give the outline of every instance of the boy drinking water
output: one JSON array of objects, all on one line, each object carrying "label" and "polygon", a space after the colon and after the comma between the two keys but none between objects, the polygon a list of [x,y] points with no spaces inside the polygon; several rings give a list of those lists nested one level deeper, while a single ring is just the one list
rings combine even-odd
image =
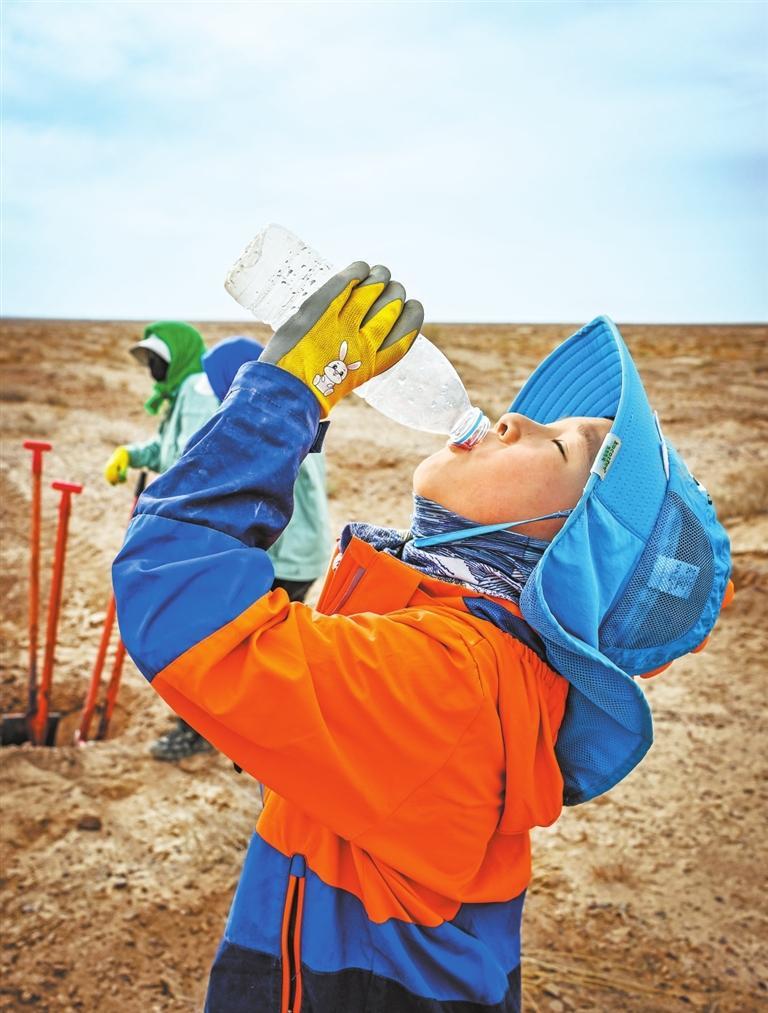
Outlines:
[{"label": "boy drinking water", "polygon": [[[146,491],[113,570],[121,633],[140,670],[176,712],[268,789],[208,985],[210,1011],[508,1011],[520,1009],[520,920],[530,872],[530,829],[552,824],[565,804],[584,802],[618,783],[640,760],[653,740],[650,713],[636,679],[700,645],[717,619],[730,574],[728,542],[707,495],[664,439],[626,347],[611,321],[600,317],[545,359],[483,441],[470,452],[445,447],[418,466],[414,476],[415,510],[409,534],[357,523],[346,528],[316,609],[290,601],[282,590],[269,591],[274,575],[266,552],[290,518],[293,483],[323,420],[343,396],[404,356],[421,328],[423,310],[384,269],[357,262],[330,280],[273,336],[259,361],[243,366],[219,411],[193,438],[181,460]],[[352,368],[326,371],[343,346]]]}]

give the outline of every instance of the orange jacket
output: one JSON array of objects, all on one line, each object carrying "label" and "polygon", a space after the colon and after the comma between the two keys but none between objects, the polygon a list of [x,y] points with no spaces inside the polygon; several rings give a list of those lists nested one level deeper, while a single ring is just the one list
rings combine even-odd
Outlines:
[{"label": "orange jacket", "polygon": [[179,715],[269,789],[257,831],[284,854],[302,853],[325,882],[356,894],[374,921],[394,917],[431,925],[452,917],[460,903],[509,899],[524,890],[530,878],[529,828],[550,825],[561,812],[563,784],[553,749],[569,685],[526,647],[487,621],[469,614],[463,602],[472,592],[433,579],[354,538],[327,581],[316,610],[290,601],[281,589],[268,594],[228,625],[191,648],[156,676],[152,685]]},{"label": "orange jacket", "polygon": [[379,1011],[483,1009],[484,1013],[519,1009],[519,925],[530,868],[529,829],[554,822],[562,806],[563,780],[553,751],[569,685],[546,664],[514,607],[434,579],[354,538],[335,562],[316,609],[289,601],[284,591],[267,592],[273,576],[266,550],[290,517],[290,490],[317,430],[318,403],[303,385],[277,367],[256,363],[241,370],[227,400],[174,466],[145,492],[113,570],[121,634],[138,667],[173,709],[235,762],[267,786],[266,804],[253,837],[211,976],[207,1007],[210,1011]]}]

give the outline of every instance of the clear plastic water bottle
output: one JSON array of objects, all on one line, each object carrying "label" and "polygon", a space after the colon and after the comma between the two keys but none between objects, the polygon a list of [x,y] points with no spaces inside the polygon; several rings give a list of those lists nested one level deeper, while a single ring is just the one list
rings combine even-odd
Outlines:
[{"label": "clear plastic water bottle", "polygon": [[[408,427],[429,432],[449,435],[453,443],[469,449],[485,436],[491,424],[481,410],[472,406],[461,380],[451,363],[427,338],[420,334],[407,354],[393,367],[359,387],[355,391],[380,413]],[[335,273],[334,268],[303,241],[282,226],[273,224],[262,228],[230,270],[225,281],[226,290],[258,320],[276,329],[292,315],[307,297]]]}]

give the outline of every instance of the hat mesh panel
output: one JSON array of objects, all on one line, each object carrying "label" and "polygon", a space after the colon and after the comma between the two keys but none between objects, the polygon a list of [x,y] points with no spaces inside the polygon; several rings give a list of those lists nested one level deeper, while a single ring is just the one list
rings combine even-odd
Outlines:
[{"label": "hat mesh panel", "polygon": [[601,627],[600,636],[601,647],[640,651],[674,643],[695,625],[703,612],[712,589],[714,574],[714,559],[711,545],[699,521],[678,495],[670,492],[666,498],[653,531],[629,584]]},{"label": "hat mesh panel", "polygon": [[[588,657],[575,653],[561,642],[540,632],[550,626],[536,597],[532,596],[525,603],[524,616],[545,642],[546,653],[550,664],[590,700],[621,724],[630,728],[636,719],[638,690],[629,678],[624,679],[619,676],[615,679],[607,678],[604,665]],[[583,709],[579,721],[590,733],[601,734],[605,722],[595,710],[585,714]],[[577,762],[582,763],[587,757],[579,754]],[[568,747],[578,752],[578,748],[572,745]]]}]

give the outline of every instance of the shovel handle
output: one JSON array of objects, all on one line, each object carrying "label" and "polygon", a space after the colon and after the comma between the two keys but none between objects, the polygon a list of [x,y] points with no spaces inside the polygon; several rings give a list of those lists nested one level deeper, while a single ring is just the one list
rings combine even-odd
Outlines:
[{"label": "shovel handle", "polygon": [[96,738],[102,740],[106,738],[119,691],[123,666],[126,651],[122,640],[118,640],[112,670],[106,692],[105,703],[98,726]]},{"label": "shovel handle", "polygon": [[32,486],[30,537],[29,604],[28,630],[29,642],[27,720],[30,723],[37,708],[37,669],[40,575],[40,524],[41,502],[41,479],[43,467],[43,454],[52,450],[52,444],[46,441],[28,440],[23,442],[23,447],[32,451],[31,468]]},{"label": "shovel handle", "polygon": [[115,620],[115,602],[114,595],[110,595],[96,657],[81,717],[80,725],[75,737],[76,744],[87,740],[93,715],[95,708],[103,670]]},{"label": "shovel handle", "polygon": [[36,711],[30,722],[34,741],[37,745],[44,745],[47,738],[48,715],[59,617],[71,502],[71,495],[81,493],[83,486],[75,483],[53,481],[52,487],[61,493],[49,603],[45,651]]},{"label": "shovel handle", "polygon": [[42,472],[42,467],[43,453],[52,450],[52,444],[46,441],[28,440],[23,443],[24,448],[33,452],[32,463],[32,471],[33,475],[40,475]]},{"label": "shovel handle", "polygon": [[[87,741],[99,691],[104,666],[114,625],[116,612],[114,595],[111,593],[109,600],[96,657],[81,717],[80,725],[74,736],[75,744],[82,744]],[[125,650],[122,640],[118,639],[111,675],[107,687],[105,704],[100,718],[96,738],[105,739],[119,689]],[[146,471],[140,471],[134,491],[134,498],[130,514],[131,519],[138,500],[145,489],[148,475]]]},{"label": "shovel handle", "polygon": [[51,486],[54,490],[61,491],[63,494],[60,505],[66,504],[68,509],[70,499],[69,494],[78,494],[82,492],[83,488],[82,484],[60,481],[52,481]]},{"label": "shovel handle", "polygon": [[[107,686],[104,706],[101,714],[97,731],[97,739],[102,740],[106,738],[119,691],[126,650],[122,640],[118,638],[111,674]],[[146,471],[141,471],[138,477],[134,492],[134,501],[131,512],[132,517],[139,499],[145,489],[148,475]]]}]

